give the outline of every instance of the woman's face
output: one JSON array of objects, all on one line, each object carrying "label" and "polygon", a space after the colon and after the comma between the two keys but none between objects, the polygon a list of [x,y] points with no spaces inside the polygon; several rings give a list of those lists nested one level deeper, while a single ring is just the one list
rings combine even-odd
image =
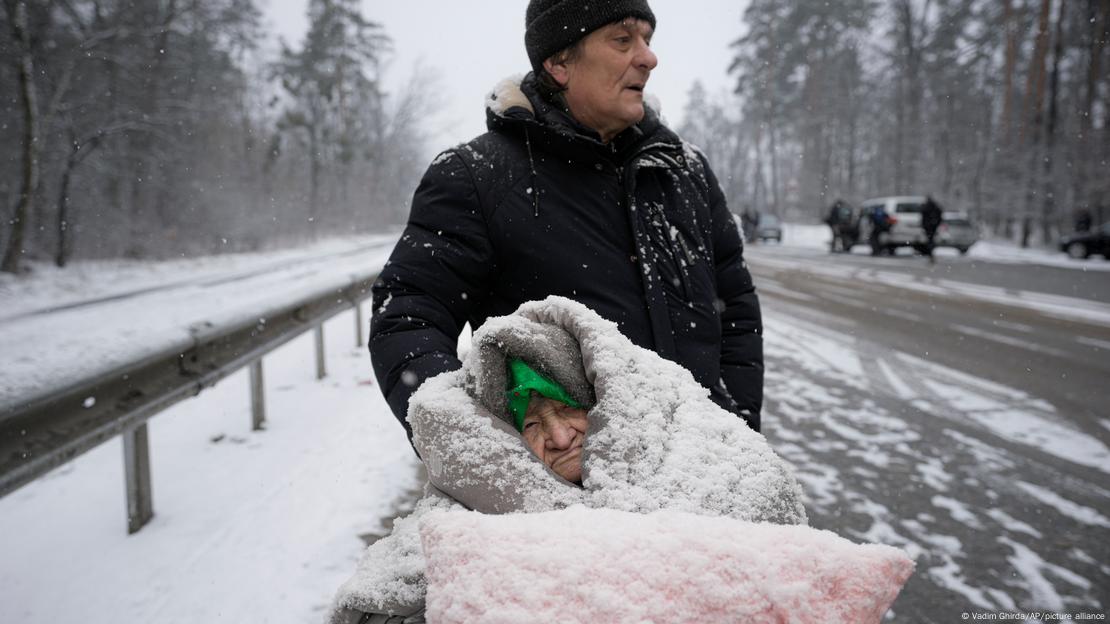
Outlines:
[{"label": "woman's face", "polygon": [[531,399],[525,416],[522,434],[530,449],[548,466],[557,474],[565,479],[574,483],[580,483],[582,478],[582,447],[585,437],[588,423],[586,410],[571,407],[561,402],[544,397],[536,396]]}]

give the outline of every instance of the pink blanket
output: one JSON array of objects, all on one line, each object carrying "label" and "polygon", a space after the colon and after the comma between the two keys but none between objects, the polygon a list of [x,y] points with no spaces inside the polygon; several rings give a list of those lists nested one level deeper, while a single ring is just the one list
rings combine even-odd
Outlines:
[{"label": "pink blanket", "polygon": [[885,545],[857,545],[832,533],[807,527],[748,523],[726,518],[667,511],[644,515],[610,510],[575,507],[561,511],[535,514],[491,515],[462,511],[434,512],[422,521],[420,530],[427,567],[427,618],[429,623],[625,622],[878,623],[914,569],[914,563],[903,551]]}]

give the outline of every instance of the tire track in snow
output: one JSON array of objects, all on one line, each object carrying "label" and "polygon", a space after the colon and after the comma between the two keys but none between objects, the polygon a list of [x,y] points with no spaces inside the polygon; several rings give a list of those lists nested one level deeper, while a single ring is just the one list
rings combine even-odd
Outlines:
[{"label": "tire track in snow", "polygon": [[1096,514],[1110,507],[1110,493],[1099,485],[1101,471],[1002,435],[1006,422],[988,426],[968,413],[1018,415],[1049,430],[1062,426],[1051,405],[1023,392],[902,354],[858,336],[840,319],[823,318],[820,312],[773,300],[765,302],[767,368],[765,433],[782,455],[795,465],[808,497],[812,525],[831,529],[858,541],[878,541],[904,547],[918,558],[919,568],[894,606],[895,621],[946,622],[957,620],[961,611],[1061,607],[1072,612],[1105,607],[1110,578],[1103,564],[1110,556],[1102,526],[1077,521],[1076,515],[1031,498],[1017,483],[1032,483]]}]

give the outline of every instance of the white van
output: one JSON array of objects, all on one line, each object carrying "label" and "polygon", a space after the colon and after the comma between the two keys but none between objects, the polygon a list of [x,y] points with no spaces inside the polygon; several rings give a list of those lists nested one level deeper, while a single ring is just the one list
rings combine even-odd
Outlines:
[{"label": "white van", "polygon": [[880,234],[879,243],[881,251],[892,252],[898,247],[907,246],[923,248],[927,238],[921,225],[921,207],[928,199],[924,196],[892,196],[865,200],[860,206],[860,229],[859,242],[863,243],[868,242],[872,226],[870,216],[875,206],[881,205],[893,222],[889,231]]}]

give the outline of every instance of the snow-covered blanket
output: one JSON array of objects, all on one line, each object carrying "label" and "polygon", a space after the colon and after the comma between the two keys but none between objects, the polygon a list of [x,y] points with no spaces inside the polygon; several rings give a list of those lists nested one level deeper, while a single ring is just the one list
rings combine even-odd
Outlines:
[{"label": "snow-covered blanket", "polygon": [[[717,406],[686,369],[632,343],[614,325],[579,303],[558,296],[524,304],[510,316],[489,319],[475,334],[462,368],[427,380],[411,398],[409,413],[414,443],[426,465],[434,501],[420,504],[409,519],[400,521],[392,534],[369,547],[355,575],[337,594],[332,622],[347,622],[356,611],[408,614],[422,608],[426,582],[416,523],[429,511],[455,506],[492,514],[553,511],[575,505],[642,513],[666,509],[707,516],[724,516],[743,521],[801,525],[807,522],[799,485],[788,467],[760,435],[747,427],[743,420]],[[506,358],[519,357],[564,387],[575,400],[589,408],[589,425],[583,449],[583,486],[564,481],[533,455],[508,419]]]},{"label": "snow-covered blanket", "polygon": [[423,497],[408,516],[396,519],[389,535],[371,544],[363,554],[354,575],[339,588],[328,617],[329,624],[358,624],[365,613],[411,616],[423,612],[426,590],[425,563],[420,542],[419,521],[432,511],[465,510],[462,506],[429,486]]},{"label": "snow-covered blanket", "polygon": [[695,622],[878,624],[913,569],[915,563],[900,549],[879,545],[856,545],[830,532],[807,527],[748,523],[724,517],[707,517],[672,511],[638,514],[576,506],[565,510],[535,514],[490,515],[467,511],[435,512],[420,523],[427,564],[427,620],[439,624],[482,622],[487,624]]},{"label": "snow-covered blanket", "polygon": [[[550,510],[575,503],[634,512],[674,509],[707,515],[724,515],[743,520],[793,524],[806,522],[800,487],[785,462],[774,453],[763,436],[751,430],[741,419],[717,406],[686,369],[630,342],[613,324],[577,302],[555,296],[524,304],[513,314],[488,320],[473,337],[473,346],[460,371],[428,380],[413,397],[409,415],[417,448],[425,462],[431,483],[471,509],[491,513]],[[583,488],[565,482],[533,455],[508,420],[506,358],[519,357],[559,383],[581,404],[589,406],[589,426],[583,448]]]}]

